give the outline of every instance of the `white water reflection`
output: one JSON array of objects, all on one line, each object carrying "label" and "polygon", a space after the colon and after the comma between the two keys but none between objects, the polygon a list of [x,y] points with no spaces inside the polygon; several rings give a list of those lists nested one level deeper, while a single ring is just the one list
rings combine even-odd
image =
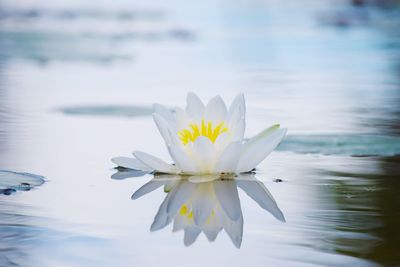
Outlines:
[{"label": "white water reflection", "polygon": [[[203,176],[155,175],[152,180],[147,183],[140,188],[132,195],[132,199],[135,200],[163,186],[166,195],[158,210],[150,229],[152,231],[158,231],[173,223],[173,232],[184,231],[184,243],[187,247],[194,243],[199,235],[203,232],[207,239],[211,242],[215,241],[219,233],[224,230],[230,238],[233,244],[238,248],[241,246],[243,234],[243,214],[237,187],[242,189],[246,194],[259,204],[259,206],[269,212],[278,220],[285,222],[284,216],[274,199],[264,184],[256,179],[254,174],[245,174],[234,177]],[[112,178],[117,179],[126,178],[130,175],[135,176],[139,174],[131,171],[121,171],[115,174]]]}]

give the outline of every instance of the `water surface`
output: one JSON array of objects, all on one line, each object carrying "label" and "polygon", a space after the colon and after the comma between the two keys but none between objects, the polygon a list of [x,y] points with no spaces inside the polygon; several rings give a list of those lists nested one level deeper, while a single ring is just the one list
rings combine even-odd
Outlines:
[{"label": "water surface", "polygon": [[[400,22],[398,5],[353,6],[347,1],[250,1],[233,3],[224,1],[204,1],[194,4],[172,0],[165,2],[100,1],[94,7],[92,1],[40,1],[31,2],[2,1],[0,16],[0,169],[20,173],[31,173],[46,177],[42,186],[0,197],[0,266],[153,266],[161,263],[168,266],[399,266],[400,218],[399,65],[400,52],[398,28]],[[246,136],[250,137],[268,126],[278,122],[290,130],[281,146],[258,167],[254,176],[267,190],[276,205],[272,212],[264,208],[243,190],[237,190],[243,224],[240,242],[234,232],[219,231],[216,240],[202,232],[188,248],[182,231],[174,232],[172,223],[155,232],[150,231],[157,211],[168,194],[169,187],[158,189],[135,200],[131,199],[133,193],[155,177],[148,173],[117,173],[109,159],[122,155],[129,156],[136,148],[168,159],[167,151],[150,115],[152,102],[161,102],[171,107],[183,105],[187,91],[194,91],[206,100],[219,93],[229,102],[240,92],[244,92],[247,100],[247,125]]]}]

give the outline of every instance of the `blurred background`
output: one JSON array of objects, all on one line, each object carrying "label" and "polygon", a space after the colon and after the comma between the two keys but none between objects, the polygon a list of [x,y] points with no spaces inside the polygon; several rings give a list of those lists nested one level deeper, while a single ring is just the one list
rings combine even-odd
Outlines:
[{"label": "blurred background", "polygon": [[[257,266],[400,266],[400,113],[400,0],[296,0],[201,1],[57,0],[0,0],[0,169],[45,175],[47,183],[32,191],[0,196],[0,266],[154,266],[159,258],[168,259],[165,265],[192,266],[241,266],[248,263]],[[113,172],[110,157],[129,154],[136,148],[168,159],[167,152],[151,118],[151,106],[155,101],[171,107],[183,106],[188,91],[193,91],[206,100],[219,93],[229,103],[239,93],[244,92],[248,106],[246,135],[250,137],[271,124],[278,122],[289,129],[289,135],[279,147],[260,167],[258,178],[266,184],[285,215],[287,223],[278,222],[248,201],[242,199],[245,227],[241,250],[234,249],[225,235],[210,245],[203,236],[190,248],[183,248],[181,236],[171,235],[170,230],[151,234],[147,231],[164,193],[135,202],[130,199],[131,193],[152,177],[116,181],[110,178]],[[277,178],[282,179],[283,183],[272,182]]]}]

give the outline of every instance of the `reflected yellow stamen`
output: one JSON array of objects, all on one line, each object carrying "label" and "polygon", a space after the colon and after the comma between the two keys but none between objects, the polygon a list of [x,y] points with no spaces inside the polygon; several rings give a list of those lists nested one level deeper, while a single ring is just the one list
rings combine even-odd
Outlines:
[{"label": "reflected yellow stamen", "polygon": [[194,142],[198,137],[203,136],[207,137],[208,138],[214,143],[220,134],[221,134],[228,131],[228,129],[223,122],[220,123],[215,127],[214,128],[211,121],[206,122],[203,118],[200,125],[192,123],[190,124],[188,129],[185,129],[178,132],[179,137],[183,144],[185,145],[190,142]]},{"label": "reflected yellow stamen", "polygon": [[186,205],[182,205],[182,206],[179,212],[180,212],[181,215],[186,215],[188,212],[188,207]]},{"label": "reflected yellow stamen", "polygon": [[189,209],[185,204],[183,205],[182,205],[179,211],[179,214],[183,216],[186,216],[188,219],[192,219],[193,217],[193,213],[191,210],[189,213]]}]

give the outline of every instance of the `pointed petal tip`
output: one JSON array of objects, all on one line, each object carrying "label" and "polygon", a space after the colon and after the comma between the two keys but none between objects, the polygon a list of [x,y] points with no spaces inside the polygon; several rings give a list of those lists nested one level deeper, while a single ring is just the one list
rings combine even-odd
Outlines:
[{"label": "pointed petal tip", "polygon": [[194,97],[199,98],[197,94],[192,91],[189,91],[187,94],[187,99],[191,97]]},{"label": "pointed petal tip", "polygon": [[275,217],[275,218],[284,223],[286,223],[286,221],[285,217],[283,213],[279,208],[277,205],[277,212],[271,214]]},{"label": "pointed petal tip", "polygon": [[157,103],[153,103],[155,104],[152,104],[153,114],[156,113],[158,114],[160,111],[165,109],[165,107],[161,104]]},{"label": "pointed petal tip", "polygon": [[240,249],[242,240],[234,242],[233,242],[235,247],[238,249]]},{"label": "pointed petal tip", "polygon": [[136,150],[132,152],[135,157],[141,162],[145,165],[154,170],[158,172],[163,173],[175,174],[179,172],[179,169],[175,166],[165,162],[165,161],[159,158],[145,152],[144,152]]},{"label": "pointed petal tip", "polygon": [[143,171],[148,172],[146,171],[151,171],[154,169],[152,169],[148,166],[142,163],[138,160],[136,158],[122,157],[115,157],[110,160],[119,167],[121,167],[129,169]]},{"label": "pointed petal tip", "polygon": [[121,166],[121,161],[129,158],[125,157],[122,157],[120,156],[118,157],[114,157],[110,159],[111,162],[118,166]]},{"label": "pointed petal tip", "polygon": [[111,162],[117,165],[119,165],[115,162],[117,162],[117,157],[114,157],[110,159]]},{"label": "pointed petal tip", "polygon": [[245,96],[243,92],[240,92],[240,94],[239,92],[235,98],[243,100],[245,100]]}]

